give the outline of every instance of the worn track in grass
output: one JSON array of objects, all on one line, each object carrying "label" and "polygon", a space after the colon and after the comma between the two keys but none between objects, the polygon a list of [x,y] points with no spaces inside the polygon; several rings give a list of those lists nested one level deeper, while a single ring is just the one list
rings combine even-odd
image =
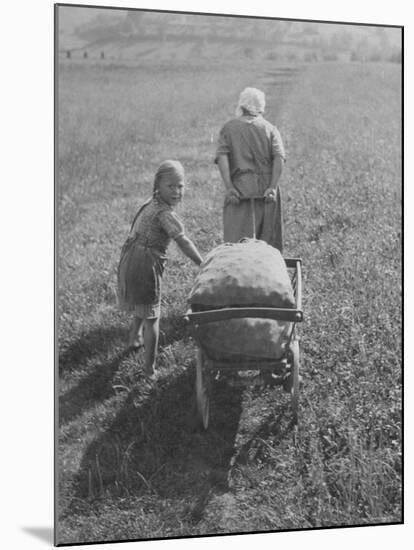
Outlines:
[{"label": "worn track in grass", "polygon": [[[59,248],[59,387],[60,397],[58,542],[77,542],[396,522],[401,521],[401,294],[400,67],[392,64],[317,64],[296,70],[287,79],[281,69],[270,65],[243,71],[204,66],[190,67],[171,78],[143,66],[117,74],[85,73],[70,64],[60,71]],[[182,215],[188,230],[204,253],[220,242],[222,187],[212,159],[214,148],[211,139],[231,113],[241,87],[254,84],[267,92],[269,119],[276,122],[285,140],[289,158],[282,181],[286,227],[286,254],[303,256],[305,321],[300,328],[303,352],[299,431],[295,440],[290,427],[289,397],[279,389],[231,389],[225,380],[215,383],[211,428],[206,434],[196,431],[193,388],[195,346],[180,319],[195,271],[172,246],[165,280],[160,361],[161,376],[155,385],[148,385],[142,376],[142,355],[123,351],[128,321],[115,308],[114,283],[119,250],[137,203],[150,192],[152,174],[160,160],[171,157],[184,160],[189,184]],[[185,102],[186,110],[172,108]]]}]

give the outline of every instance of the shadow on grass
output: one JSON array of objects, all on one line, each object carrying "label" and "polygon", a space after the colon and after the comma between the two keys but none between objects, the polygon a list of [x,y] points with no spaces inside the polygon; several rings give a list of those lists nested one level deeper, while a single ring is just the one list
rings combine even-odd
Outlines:
[{"label": "shadow on grass", "polygon": [[[128,339],[128,328],[121,326],[110,326],[112,327],[98,328],[84,333],[66,349],[59,354],[59,374],[62,375],[72,371],[92,358],[108,351],[116,347],[125,347]],[[172,315],[167,317],[161,317],[160,322],[160,346],[166,346],[184,338],[189,332],[189,327],[182,315]]]},{"label": "shadow on grass", "polygon": [[[80,415],[83,411],[113,395],[112,380],[123,360],[132,352],[124,348],[129,332],[122,327],[114,326],[109,328],[96,329],[82,335],[75,343],[62,353],[59,359],[59,368],[61,372],[70,372],[94,358],[109,352],[112,348],[123,349],[110,360],[96,364],[91,371],[82,378],[77,385],[59,398],[59,424],[62,425],[71,421]],[[182,339],[188,332],[187,326],[181,315],[160,319],[160,349]]]},{"label": "shadow on grass", "polygon": [[127,335],[125,328],[118,326],[110,326],[112,327],[98,328],[81,334],[80,337],[59,355],[59,374],[62,375],[71,372],[92,358],[106,352],[115,346],[124,345]]},{"label": "shadow on grass", "polygon": [[263,459],[263,452],[266,452],[267,441],[270,437],[272,441],[271,446],[272,453],[276,451],[278,446],[291,434],[293,442],[296,434],[294,421],[289,408],[287,408],[285,403],[278,402],[274,404],[274,411],[268,416],[261,419],[260,423],[244,442],[240,445],[232,460],[232,466],[237,464],[242,465],[252,464],[258,459]]},{"label": "shadow on grass", "polygon": [[129,351],[126,350],[116,355],[110,362],[99,364],[73,388],[59,398],[59,424],[64,425],[80,415],[85,410],[90,408],[95,404],[104,400],[114,394],[112,386],[112,380],[123,359],[129,355]]},{"label": "shadow on grass", "polygon": [[241,402],[242,390],[231,388],[223,381],[214,383],[212,402],[211,426],[206,433],[196,428],[195,421],[194,376],[192,369],[160,379],[153,385],[144,386],[130,393],[118,415],[107,431],[89,445],[83,457],[75,483],[72,503],[66,513],[75,515],[78,499],[89,501],[118,497],[152,495],[156,498],[176,501],[178,510],[184,501],[188,521],[198,522],[212,492],[226,491],[228,474],[241,412]]}]

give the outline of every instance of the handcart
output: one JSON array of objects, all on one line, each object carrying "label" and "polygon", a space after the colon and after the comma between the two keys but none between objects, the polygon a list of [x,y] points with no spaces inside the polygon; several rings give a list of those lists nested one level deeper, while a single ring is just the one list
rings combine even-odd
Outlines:
[{"label": "handcart", "polygon": [[[295,308],[257,307],[227,307],[194,312],[191,307],[186,314],[186,318],[195,329],[201,324],[240,318],[269,319],[288,322],[288,329],[285,334],[286,343],[280,356],[267,359],[260,357],[238,357],[237,359],[214,357],[210,351],[203,347],[203,342],[196,338],[198,348],[196,364],[196,378],[195,382],[197,409],[200,422],[204,429],[208,429],[210,409],[210,393],[212,385],[212,379],[219,374],[236,374],[242,371],[258,371],[261,377],[275,385],[280,384],[291,394],[291,405],[293,416],[293,422],[296,426],[298,419],[300,355],[300,347],[295,324],[303,320],[302,303],[302,262],[300,258],[285,258],[285,263],[290,275],[295,299]],[[253,217],[254,215],[254,203],[251,199]]]}]

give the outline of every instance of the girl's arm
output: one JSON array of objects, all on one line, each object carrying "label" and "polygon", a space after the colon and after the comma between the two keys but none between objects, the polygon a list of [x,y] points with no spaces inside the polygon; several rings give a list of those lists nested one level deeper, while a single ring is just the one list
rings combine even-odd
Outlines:
[{"label": "girl's arm", "polygon": [[183,253],[193,261],[196,265],[200,265],[203,260],[198,250],[194,244],[189,238],[183,235],[176,239],[177,244]]}]

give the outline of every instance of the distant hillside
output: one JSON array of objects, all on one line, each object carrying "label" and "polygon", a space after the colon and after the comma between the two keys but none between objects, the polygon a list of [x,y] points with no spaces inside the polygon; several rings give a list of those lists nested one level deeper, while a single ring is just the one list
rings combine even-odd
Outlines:
[{"label": "distant hillside", "polygon": [[250,18],[209,16],[129,10],[71,7],[60,7],[58,22],[58,47],[61,54],[73,58],[82,56],[127,59],[147,58],[152,59],[184,59],[195,56],[200,58],[265,57],[271,59],[279,59],[305,61],[332,60],[340,58],[359,60],[377,60],[401,57],[399,29],[353,25],[345,25]]}]

